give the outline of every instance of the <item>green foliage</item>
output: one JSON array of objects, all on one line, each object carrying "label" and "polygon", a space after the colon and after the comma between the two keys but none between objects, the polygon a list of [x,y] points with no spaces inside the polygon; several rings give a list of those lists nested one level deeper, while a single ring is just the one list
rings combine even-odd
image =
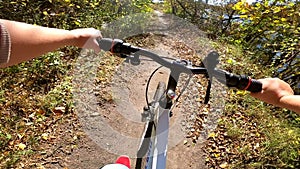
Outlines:
[{"label": "green foliage", "polygon": [[39,98],[40,109],[42,109],[49,112],[47,113],[49,114],[50,113],[58,107],[63,107],[63,109],[61,113],[66,112],[72,112],[73,107],[72,96],[72,90],[71,77],[68,77],[68,76],[63,79],[62,83],[56,86],[50,91],[45,95],[41,96],[40,100]]},{"label": "green foliage", "polygon": [[[262,143],[265,148],[263,156],[267,157],[269,157],[265,159],[267,163],[275,165],[278,168],[298,168],[300,167],[299,163],[300,157],[299,151],[300,147],[299,139],[300,137],[300,133],[299,128],[295,127],[285,120],[279,119],[272,117],[266,118],[268,121],[267,125],[268,124],[264,130],[265,133],[268,138],[267,140]],[[273,154],[277,154],[274,157]]]},{"label": "green foliage", "polygon": [[[79,26],[81,21],[80,20],[83,16],[84,7],[83,9],[83,4],[81,0],[76,1],[64,0],[54,0],[56,1],[48,0],[16,0],[14,1],[3,1],[0,6],[1,12],[0,16],[5,19],[20,21],[38,25],[52,27],[69,29],[70,28],[74,28]],[[5,15],[9,13],[12,15]]]},{"label": "green foliage", "polygon": [[[3,98],[0,104],[1,117],[0,122],[0,147],[1,151],[0,162],[0,168],[11,167],[15,165],[20,159],[30,155],[31,149],[39,142],[39,133],[45,129],[46,116],[51,118],[52,115],[53,117],[51,104],[41,99],[42,98],[53,93],[52,88],[61,83],[62,77],[66,75],[70,67],[66,63],[62,61],[60,56],[66,53],[60,52],[55,52],[29,62],[25,62],[19,65],[6,68],[2,70],[0,77],[1,84],[0,87],[4,91],[2,94]],[[60,98],[52,96],[52,101],[58,102]],[[53,106],[66,106],[66,104],[60,103]],[[39,105],[49,105],[46,108]],[[62,94],[65,90],[61,89]]]},{"label": "green foliage", "polygon": [[[127,0],[122,1],[116,0],[112,0],[108,1],[104,0],[37,0],[2,0],[0,6],[0,17],[4,19],[16,20],[38,25],[59,28],[68,29],[72,29],[80,27],[93,27],[100,28],[101,24],[105,22],[109,22],[121,16],[127,15],[132,13],[147,12],[151,11],[150,0],[133,0],[135,1]],[[7,15],[8,12],[11,15]]]},{"label": "green foliage", "polygon": [[182,18],[187,19],[192,23],[197,25],[200,29],[205,31],[211,34],[215,34],[215,33],[220,31],[222,26],[219,21],[219,20],[222,16],[222,7],[220,6],[214,6],[207,4],[202,1],[186,0],[166,0],[164,3],[164,11],[167,13],[171,13]]},{"label": "green foliage", "polygon": [[250,5],[244,1],[240,1],[233,6],[233,11],[234,9],[243,21],[242,23],[237,22],[233,24],[233,28],[230,32],[230,36],[234,42],[242,45],[245,49],[253,51],[254,53],[253,57],[263,64],[272,66],[275,70],[273,74],[289,81],[298,94],[299,92],[299,82],[300,76],[299,72],[300,62],[300,44],[299,40],[300,34],[300,19],[299,21],[300,13],[299,11],[300,7],[300,3],[286,0],[275,0],[271,1],[265,0],[264,1],[255,3],[254,5]]},{"label": "green foliage", "polygon": [[147,29],[152,28],[150,27],[154,25],[152,24],[151,26],[151,20],[153,17],[152,13],[138,13],[136,14],[132,14],[118,19],[106,25],[102,28],[102,34],[109,37],[121,39],[125,39],[129,37],[133,36],[137,34],[141,34],[147,32]]}]

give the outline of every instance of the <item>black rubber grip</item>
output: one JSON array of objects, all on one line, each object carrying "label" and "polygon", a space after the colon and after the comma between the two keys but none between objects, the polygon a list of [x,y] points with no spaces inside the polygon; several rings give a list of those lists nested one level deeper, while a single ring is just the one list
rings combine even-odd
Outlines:
[{"label": "black rubber grip", "polygon": [[228,74],[226,81],[227,79],[227,86],[231,87],[235,87],[241,90],[246,90],[252,92],[260,92],[262,89],[262,83],[245,75],[238,75],[230,74],[229,76]]},{"label": "black rubber grip", "polygon": [[109,51],[113,53],[120,54],[131,54],[136,52],[140,50],[139,48],[129,45],[131,44],[125,43],[122,40],[118,39],[103,38],[98,40],[98,45],[99,43],[100,49],[101,49],[105,51]]},{"label": "black rubber grip", "polygon": [[253,93],[257,92],[261,92],[262,90],[262,83],[259,81],[254,79],[250,79],[251,81],[249,86],[246,90],[251,92],[255,92]]},{"label": "black rubber grip", "polygon": [[100,39],[98,39],[98,43],[101,49],[105,51],[116,52],[114,51],[116,47],[117,46],[118,46],[124,43],[123,42],[123,41],[118,39],[102,38]]},{"label": "black rubber grip", "polygon": [[105,51],[110,51],[110,50],[112,46],[112,39],[104,38],[100,39],[97,39],[97,41],[99,45],[100,49],[104,50]]},{"label": "black rubber grip", "polygon": [[245,75],[236,75],[223,70],[218,69],[214,69],[213,74],[214,77],[218,79],[218,81],[219,81],[229,87],[233,87],[242,90],[246,90],[252,92],[258,92],[262,91],[262,83]]}]

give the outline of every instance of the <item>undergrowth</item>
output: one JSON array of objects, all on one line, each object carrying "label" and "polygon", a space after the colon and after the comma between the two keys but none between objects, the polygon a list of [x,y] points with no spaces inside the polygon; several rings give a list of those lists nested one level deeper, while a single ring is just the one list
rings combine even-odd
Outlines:
[{"label": "undergrowth", "polygon": [[[1,82],[1,100],[0,105],[1,109],[0,130],[0,149],[1,153],[0,160],[0,168],[12,168],[21,158],[25,158],[34,152],[35,147],[39,142],[44,131],[48,127],[52,127],[47,125],[48,121],[54,116],[56,107],[67,107],[68,86],[70,86],[70,82],[66,80],[66,76],[70,68],[67,62],[60,56],[66,54],[62,52],[53,52],[40,58],[1,70],[0,80]],[[60,114],[70,112],[70,110],[55,112]]]}]

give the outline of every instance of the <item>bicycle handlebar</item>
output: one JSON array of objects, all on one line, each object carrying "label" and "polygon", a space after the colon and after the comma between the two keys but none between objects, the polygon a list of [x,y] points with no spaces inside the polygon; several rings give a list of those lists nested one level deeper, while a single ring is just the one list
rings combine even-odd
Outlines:
[{"label": "bicycle handlebar", "polygon": [[130,57],[131,60],[133,60],[133,63],[139,63],[139,55],[145,56],[166,67],[173,70],[179,71],[183,73],[202,74],[209,75],[210,77],[214,77],[220,82],[224,84],[229,87],[234,87],[241,90],[246,90],[252,92],[260,92],[262,89],[262,83],[245,75],[236,75],[220,69],[214,68],[218,63],[217,59],[218,55],[216,52],[212,52],[207,56],[213,59],[206,59],[206,67],[208,68],[202,67],[195,67],[190,64],[176,61],[171,62],[163,58],[156,54],[141,48],[133,46],[128,43],[124,43],[122,40],[118,39],[103,38],[97,40],[101,49],[105,51],[109,51],[116,54],[126,55],[126,57]]}]

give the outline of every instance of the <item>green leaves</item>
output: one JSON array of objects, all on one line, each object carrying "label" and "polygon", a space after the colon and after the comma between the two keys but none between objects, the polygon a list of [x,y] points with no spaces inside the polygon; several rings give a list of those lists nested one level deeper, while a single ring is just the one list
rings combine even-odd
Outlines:
[{"label": "green leaves", "polygon": [[[246,49],[254,52],[257,56],[257,60],[262,63],[274,67],[275,69],[284,68],[283,73],[274,72],[274,76],[278,76],[289,79],[291,73],[295,73],[298,69],[292,65],[299,63],[297,56],[299,56],[300,49],[298,40],[300,36],[298,28],[300,24],[299,15],[300,3],[288,1],[287,0],[273,1],[263,0],[262,2],[258,2],[254,5],[250,6],[243,1],[237,3],[232,7],[243,21],[241,24],[235,24],[230,30],[230,34],[233,42],[240,44]],[[299,77],[290,80],[292,85],[295,85],[295,81],[299,81]],[[258,55],[264,55],[264,57],[258,57]],[[259,58],[264,58],[263,60]]]},{"label": "green leaves", "polygon": [[[152,10],[151,5],[150,7],[151,1],[149,0],[133,0],[135,1],[127,0],[120,1],[118,0],[105,1],[89,0],[49,0],[45,1],[39,0],[26,0],[28,1],[20,0],[5,0],[0,2],[0,17],[6,19],[21,21],[29,23],[43,26],[67,29],[73,29],[81,27],[91,27],[100,28],[103,22],[109,22],[121,16],[130,14],[135,13],[144,12],[148,12]],[[8,12],[11,15],[7,15]]]}]

